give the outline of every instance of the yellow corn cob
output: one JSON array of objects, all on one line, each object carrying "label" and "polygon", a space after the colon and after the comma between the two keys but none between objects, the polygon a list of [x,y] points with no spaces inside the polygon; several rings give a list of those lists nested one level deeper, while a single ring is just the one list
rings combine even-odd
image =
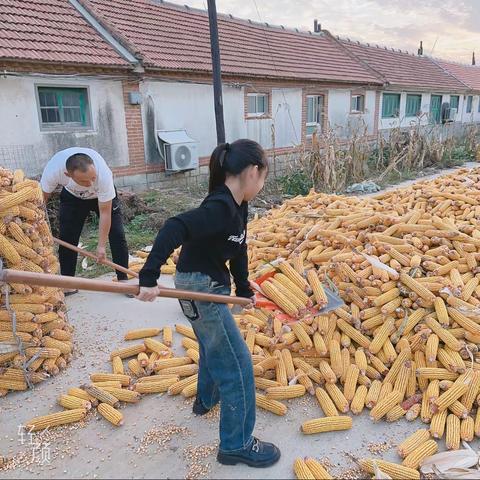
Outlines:
[{"label": "yellow corn cob", "polygon": [[347,416],[335,416],[331,417],[326,417],[310,420],[303,423],[301,429],[304,434],[311,434],[327,432],[332,431],[337,431],[350,429],[352,426],[352,419]]},{"label": "yellow corn cob", "polygon": [[138,392],[126,389],[111,387],[106,386],[102,388],[113,395],[121,401],[129,403],[137,403],[141,398]]},{"label": "yellow corn cob", "polygon": [[184,398],[189,398],[197,394],[197,383],[191,383],[184,388],[181,393]]},{"label": "yellow corn cob", "polygon": [[180,324],[176,324],[175,327],[176,332],[180,334],[193,340],[197,340],[196,336],[193,330],[193,328]]},{"label": "yellow corn cob", "polygon": [[10,222],[7,227],[8,232],[11,237],[19,243],[26,246],[30,248],[32,247],[32,242],[29,237],[25,234],[21,227],[15,222]]},{"label": "yellow corn cob", "polygon": [[305,463],[303,459],[299,458],[296,458],[294,462],[294,467],[293,465],[295,475],[298,480],[310,480],[314,479],[313,473],[310,470]]},{"label": "yellow corn cob", "polygon": [[120,382],[116,381],[106,381],[102,382],[94,382],[91,384],[100,388],[104,389],[104,387],[110,387],[121,388],[122,386]]},{"label": "yellow corn cob", "polygon": [[147,367],[149,363],[149,356],[144,352],[140,352],[137,356],[137,360],[141,367]]},{"label": "yellow corn cob", "polygon": [[418,448],[418,447],[426,442],[430,439],[430,434],[429,430],[425,429],[419,429],[402,442],[397,448],[398,454],[403,458],[405,458]]},{"label": "yellow corn cob", "polygon": [[447,418],[446,425],[446,446],[448,450],[458,450],[460,446],[460,419],[453,414],[449,414]]},{"label": "yellow corn cob", "polygon": [[368,349],[370,345],[370,341],[367,337],[362,334],[352,326],[342,319],[337,319],[337,326],[347,335],[355,342],[361,346]]},{"label": "yellow corn cob", "polygon": [[358,415],[364,410],[365,402],[368,391],[367,387],[361,384],[357,389],[353,398],[351,402],[350,408],[353,414]]},{"label": "yellow corn cob", "polygon": [[141,352],[145,352],[147,347],[143,344],[136,344],[138,345],[134,345],[113,351],[110,355],[110,359],[111,359],[116,356],[121,357],[119,358],[123,359],[136,356]]},{"label": "yellow corn cob", "polygon": [[177,378],[169,378],[161,380],[156,381],[140,382],[135,384],[135,391],[139,393],[156,393],[167,392],[170,387],[177,382]]},{"label": "yellow corn cob", "polygon": [[153,369],[156,371],[161,371],[167,368],[188,365],[192,364],[192,359],[189,357],[173,357],[175,358],[161,359],[154,362]]},{"label": "yellow corn cob", "polygon": [[401,271],[399,279],[403,284],[422,298],[428,302],[434,303],[435,299],[435,295],[414,279],[405,273]]},{"label": "yellow corn cob", "polygon": [[460,435],[462,441],[468,442],[472,441],[474,437],[474,420],[472,417],[468,416],[465,419],[461,420]]},{"label": "yellow corn cob", "polygon": [[98,404],[98,400],[90,395],[85,391],[80,388],[75,387],[71,387],[67,392],[68,395],[71,396],[88,401],[89,403],[90,401],[91,406],[96,407]]},{"label": "yellow corn cob", "polygon": [[48,336],[42,338],[42,343],[45,347],[50,348],[57,348],[64,355],[68,354],[72,352],[73,346],[70,342],[60,341],[55,339]]},{"label": "yellow corn cob", "polygon": [[268,379],[259,377],[255,377],[254,379],[256,387],[263,390],[266,390],[271,387],[277,387],[282,385],[278,382]]},{"label": "yellow corn cob", "polygon": [[[295,285],[303,291],[305,291],[308,289],[308,285],[304,278],[287,262],[281,262],[278,266],[282,273],[288,277]],[[263,290],[263,283],[262,288]]]},{"label": "yellow corn cob", "polygon": [[188,349],[186,352],[187,357],[189,357],[194,363],[198,364],[200,358],[199,353],[197,350],[193,349]]},{"label": "yellow corn cob", "polygon": [[[327,383],[336,383],[337,379],[336,375],[335,374],[328,363],[324,360],[320,360],[319,365],[319,370],[323,377]],[[353,380],[353,375],[352,377],[352,382]],[[358,373],[358,369],[357,367],[357,371]],[[358,374],[357,377],[358,379]],[[355,381],[356,383],[356,378]]]},{"label": "yellow corn cob", "polygon": [[466,316],[456,309],[448,306],[448,312],[452,319],[462,327],[466,330],[476,335],[480,335],[480,325],[479,325],[471,319]]},{"label": "yellow corn cob", "polygon": [[324,290],[322,284],[319,279],[317,272],[312,269],[307,272],[307,279],[310,286],[313,292],[316,301],[319,306],[322,307],[328,303],[328,300]]},{"label": "yellow corn cob", "polygon": [[145,329],[140,329],[132,330],[128,331],[125,335],[124,340],[133,340],[145,338],[152,337],[159,335],[162,330],[161,328],[143,328]]},{"label": "yellow corn cob", "polygon": [[308,349],[313,348],[313,344],[311,339],[307,332],[305,330],[300,323],[294,323],[291,327],[293,331],[302,345],[303,349]]},{"label": "yellow corn cob", "polygon": [[344,391],[344,395],[346,399],[350,402],[354,398],[356,390],[359,373],[359,369],[355,364],[351,364],[346,374],[345,380]]},{"label": "yellow corn cob", "polygon": [[195,374],[195,375],[188,377],[173,384],[168,388],[168,395],[176,395],[181,393],[184,388],[192,383],[197,383],[198,379],[198,374]]},{"label": "yellow corn cob", "polygon": [[426,325],[450,348],[455,351],[459,351],[462,347],[462,343],[458,340],[449,332],[440,325],[436,320],[431,317],[427,317],[425,320]]},{"label": "yellow corn cob", "polygon": [[475,418],[474,429],[474,433],[476,437],[479,437],[480,435],[480,407],[477,411]]},{"label": "yellow corn cob", "polygon": [[438,321],[442,326],[447,327],[450,325],[449,316],[444,300],[440,297],[436,297],[434,303],[434,307],[437,317]]},{"label": "yellow corn cob", "polygon": [[342,413],[347,413],[349,410],[349,403],[339,388],[334,384],[330,384],[325,384],[325,389],[334,403],[338,410]]},{"label": "yellow corn cob", "polygon": [[171,347],[172,346],[173,338],[173,332],[171,327],[167,326],[163,328],[163,342],[167,347]]},{"label": "yellow corn cob", "polygon": [[305,463],[313,475],[314,480],[333,480],[333,478],[323,466],[317,461],[312,458],[306,458]]},{"label": "yellow corn cob", "polygon": [[367,358],[363,349],[364,348],[359,348],[357,349],[356,349],[354,357],[355,357],[355,363],[359,369],[360,373],[365,376],[368,367]]},{"label": "yellow corn cob", "polygon": [[[329,343],[328,349],[330,357],[330,361],[331,367],[335,375],[338,377],[342,376],[343,372],[343,364],[341,355],[340,346],[339,342],[335,340],[331,340]],[[317,331],[315,333],[320,336]]]},{"label": "yellow corn cob", "polygon": [[407,412],[407,411],[403,409],[400,405],[396,405],[386,413],[386,421],[389,422],[394,422],[398,420],[404,416]]},{"label": "yellow corn cob", "polygon": [[304,373],[301,369],[297,369],[295,372],[295,376],[297,379],[298,383],[304,386],[306,390],[309,394],[314,395],[315,393],[315,389],[311,380],[306,373]]},{"label": "yellow corn cob", "polygon": [[199,351],[199,346],[198,342],[187,337],[184,337],[182,340],[182,346],[186,349],[193,349]]},{"label": "yellow corn cob", "polygon": [[377,354],[381,350],[388,338],[394,327],[394,322],[393,318],[388,318],[376,333],[372,340],[368,349],[373,354]]},{"label": "yellow corn cob", "polygon": [[105,403],[100,403],[97,408],[97,411],[107,420],[111,423],[116,426],[121,426],[123,423],[123,414],[117,410],[109,404]]},{"label": "yellow corn cob", "polygon": [[308,295],[294,283],[285,275],[283,273],[275,274],[274,279],[285,287],[289,293],[294,295],[300,302],[300,304],[304,306],[310,303],[310,299]]},{"label": "yellow corn cob", "polygon": [[161,370],[162,375],[163,374],[173,374],[181,376],[179,377],[184,377],[193,375],[197,373],[198,373],[198,365],[196,364],[190,364],[188,365],[184,365],[172,367],[165,368]]},{"label": "yellow corn cob", "polygon": [[403,399],[403,393],[396,391],[392,391],[391,393],[380,399],[376,406],[372,408],[370,414],[370,418],[374,421],[380,420],[383,416]]},{"label": "yellow corn cob", "polygon": [[88,394],[95,398],[100,402],[108,403],[112,406],[118,406],[119,401],[116,397],[101,388],[94,385],[85,385],[80,388],[85,390]]},{"label": "yellow corn cob", "polygon": [[[151,352],[156,352],[162,356],[163,355],[167,352],[170,352],[170,350],[167,346],[160,342],[152,338],[145,338],[144,341],[144,347],[146,347],[146,349],[153,351]],[[139,353],[141,352],[139,351],[146,351],[144,350],[140,350],[135,353],[135,355]],[[194,345],[187,347],[190,348]],[[182,344],[183,346],[183,341]]]},{"label": "yellow corn cob", "polygon": [[468,384],[459,382],[455,382],[449,389],[440,395],[437,399],[432,402],[432,409],[434,413],[440,412],[445,410],[453,403],[466,393],[468,389]]},{"label": "yellow corn cob", "polygon": [[248,349],[250,353],[253,353],[254,346],[255,344],[255,337],[256,331],[254,328],[250,328],[247,330],[247,334],[245,340]]},{"label": "yellow corn cob", "polygon": [[346,379],[346,375],[350,367],[351,363],[350,350],[344,347],[341,351],[342,369],[342,373],[340,379],[341,383],[344,384]]},{"label": "yellow corn cob", "polygon": [[382,382],[379,380],[374,380],[368,391],[367,395],[365,399],[365,406],[370,409],[371,409],[377,404],[378,400],[380,397],[380,393],[382,386]]},{"label": "yellow corn cob", "polygon": [[120,382],[122,386],[129,386],[131,380],[130,376],[123,374],[98,373],[94,373],[90,375],[90,380],[95,383],[109,381]]},{"label": "yellow corn cob", "polygon": [[379,469],[384,473],[388,475],[395,480],[403,480],[407,479],[412,480],[420,480],[420,474],[417,470],[407,467],[393,463],[377,459],[373,460],[369,459],[361,459],[359,462],[361,469],[370,474],[374,474],[374,463],[376,463]]},{"label": "yellow corn cob", "polygon": [[384,380],[385,383],[394,383],[402,366],[406,362],[404,361],[410,360],[411,356],[411,352],[409,348],[404,348],[398,355],[391,367],[389,371]]},{"label": "yellow corn cob", "polygon": [[27,422],[25,426],[28,431],[37,431],[58,426],[72,423],[80,421],[84,419],[86,415],[86,409],[75,409],[58,412],[44,416],[40,416],[33,419]]},{"label": "yellow corn cob", "polygon": [[294,318],[298,317],[299,313],[297,307],[292,304],[289,299],[285,298],[285,297],[271,282],[267,281],[262,283],[262,289],[266,296],[282,309],[286,313]]},{"label": "yellow corn cob", "polygon": [[431,379],[446,380],[455,380],[458,378],[458,374],[449,371],[443,368],[437,368],[428,367],[424,368],[417,368],[417,376],[419,379],[423,378],[433,380]]},{"label": "yellow corn cob", "polygon": [[293,385],[277,387],[271,387],[266,390],[266,397],[269,399],[281,400],[299,397],[304,395],[306,391],[304,385]]},{"label": "yellow corn cob", "polygon": [[402,465],[413,469],[417,469],[420,465],[423,460],[424,459],[434,454],[438,451],[438,446],[436,441],[431,439],[427,441],[419,446],[413,451],[403,460]]},{"label": "yellow corn cob", "polygon": [[[281,354],[282,360],[285,367],[285,370],[288,381],[292,380],[296,376],[295,371],[295,367],[293,363],[293,359],[290,350],[286,349],[282,349]],[[275,368],[279,360],[275,357],[272,358],[262,362],[261,361],[259,365],[265,365]],[[265,368],[262,366],[262,370]]]},{"label": "yellow corn cob", "polygon": [[287,406],[280,402],[276,400],[267,397],[267,396],[256,393],[256,405],[261,408],[268,411],[280,416],[284,416],[287,412]]},{"label": "yellow corn cob", "polygon": [[410,376],[410,371],[411,373],[412,366],[411,362],[407,361],[401,367],[394,384],[394,391],[398,391],[398,392],[402,393],[402,400],[404,396],[407,388],[407,387]]},{"label": "yellow corn cob", "polygon": [[9,194],[2,198],[2,211],[18,205],[26,201],[33,199],[37,194],[37,188],[30,186],[14,193]]},{"label": "yellow corn cob", "polygon": [[320,387],[315,389],[315,394],[318,401],[322,410],[327,417],[337,416],[338,412],[336,407],[332,400],[325,390]]},{"label": "yellow corn cob", "polygon": [[427,363],[427,365],[430,363],[435,361],[437,357],[438,348],[439,344],[439,337],[435,334],[431,334],[428,338],[425,348],[425,355]]},{"label": "yellow corn cob", "polygon": [[392,289],[380,295],[373,300],[373,305],[379,307],[380,307],[399,297],[400,295],[400,290],[397,288],[392,288]]},{"label": "yellow corn cob", "polygon": [[434,414],[431,418],[430,427],[430,432],[433,438],[439,439],[443,437],[445,429],[448,412],[446,409],[445,411]]},{"label": "yellow corn cob", "polygon": [[136,384],[143,383],[152,382],[156,382],[165,380],[174,379],[177,383],[180,379],[179,375],[173,374],[160,374],[158,375],[154,375],[150,376],[142,377],[137,380]]},{"label": "yellow corn cob", "polygon": [[128,370],[132,376],[139,377],[145,376],[146,372],[144,368],[142,368],[138,360],[136,359],[132,359],[127,362],[127,364]]},{"label": "yellow corn cob", "polygon": [[278,358],[277,359],[277,364],[275,368],[276,380],[282,385],[287,386],[288,384],[288,380],[285,363],[284,364],[283,357],[281,351],[276,350],[274,353],[274,357]]},{"label": "yellow corn cob", "polygon": [[73,396],[67,395],[61,395],[57,400],[60,405],[67,409],[83,409],[90,410],[92,406],[90,401]]},{"label": "yellow corn cob", "polygon": [[0,255],[11,265],[18,265],[21,261],[21,257],[10,242],[4,235],[0,234]]}]

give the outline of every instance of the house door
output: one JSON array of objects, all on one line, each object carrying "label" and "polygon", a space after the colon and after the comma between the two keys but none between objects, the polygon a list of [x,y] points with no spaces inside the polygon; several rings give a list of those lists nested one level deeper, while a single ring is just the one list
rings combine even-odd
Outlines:
[{"label": "house door", "polygon": [[432,95],[431,97],[430,112],[430,118],[432,123],[440,123],[441,121],[441,114],[442,96],[440,95]]}]

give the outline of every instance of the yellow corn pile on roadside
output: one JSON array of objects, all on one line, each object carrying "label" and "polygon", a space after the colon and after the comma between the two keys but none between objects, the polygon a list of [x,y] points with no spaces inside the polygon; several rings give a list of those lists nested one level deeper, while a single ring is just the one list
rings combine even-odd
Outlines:
[{"label": "yellow corn pile on roadside", "polygon": [[[12,284],[8,286],[10,310],[6,306],[7,300],[5,286],[0,292],[0,344],[2,348],[0,352],[0,396],[4,396],[10,391],[26,390],[29,384],[38,383],[49,376],[58,374],[71,361],[73,348],[72,328],[67,321],[63,292],[57,288],[34,287],[21,284]],[[38,182],[25,178],[23,171],[19,170],[12,172],[0,167],[0,257],[5,268],[45,273],[57,273],[59,269],[58,261],[53,249],[53,242],[43,202],[41,190]],[[13,330],[12,310],[16,315],[16,334]],[[22,367],[31,360],[25,375]],[[22,343],[23,356],[18,347],[18,340]]]}]

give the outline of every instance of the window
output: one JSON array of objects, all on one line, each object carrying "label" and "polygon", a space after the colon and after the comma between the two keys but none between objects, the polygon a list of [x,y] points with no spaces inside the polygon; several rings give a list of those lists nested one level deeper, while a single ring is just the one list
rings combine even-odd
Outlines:
[{"label": "window", "polygon": [[323,96],[319,95],[310,95],[306,97],[307,101],[307,108],[306,131],[306,136],[311,135],[318,130],[321,125],[322,121],[323,105]]},{"label": "window", "polygon": [[451,95],[450,98],[450,108],[452,109],[456,108],[458,112],[459,102],[459,96],[457,95]]},{"label": "window", "polygon": [[383,93],[382,114],[382,118],[394,118],[399,116],[400,104],[400,94]]},{"label": "window", "polygon": [[90,119],[88,97],[88,92],[86,88],[68,88],[46,87],[38,87],[38,97],[40,112],[41,123],[43,127],[60,126],[85,127],[90,126]]},{"label": "window", "polygon": [[467,98],[467,102],[466,113],[470,113],[472,112],[473,96],[468,96]]},{"label": "window", "polygon": [[249,116],[257,116],[266,115],[268,112],[268,94],[261,94],[253,93],[247,95],[248,101],[248,109],[247,111]]},{"label": "window", "polygon": [[354,113],[363,113],[365,108],[365,96],[360,94],[356,94],[351,96],[351,112]]},{"label": "window", "polygon": [[406,104],[406,117],[413,117],[418,116],[420,112],[421,114],[421,109],[422,95],[409,95],[411,94],[407,95]]}]

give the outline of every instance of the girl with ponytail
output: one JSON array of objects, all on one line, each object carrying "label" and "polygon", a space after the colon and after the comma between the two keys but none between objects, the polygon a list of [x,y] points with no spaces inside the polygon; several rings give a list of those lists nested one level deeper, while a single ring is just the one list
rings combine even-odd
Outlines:
[{"label": "girl with ponytail", "polygon": [[[230,277],[235,281],[236,295],[255,299],[248,280],[248,264],[246,238],[247,232],[248,202],[254,199],[263,187],[268,170],[268,164],[262,147],[256,142],[246,139],[240,139],[230,144],[226,143],[216,147],[211,156],[210,163],[209,194],[198,208],[169,219],[159,232],[145,265],[139,274],[140,292],[137,298],[143,301],[152,301],[157,298],[158,290],[157,282],[161,267],[177,247],[182,246],[175,278],[176,288],[201,292],[229,295],[231,290]],[[217,460],[221,463],[231,465],[242,463],[255,467],[267,467],[277,462],[280,457],[280,451],[275,445],[261,441],[253,436],[256,406],[254,377],[250,353],[227,305],[185,300],[179,300],[182,310],[191,323],[199,344],[199,366],[197,396],[193,406],[193,413],[203,415],[220,402],[220,442]]]}]

